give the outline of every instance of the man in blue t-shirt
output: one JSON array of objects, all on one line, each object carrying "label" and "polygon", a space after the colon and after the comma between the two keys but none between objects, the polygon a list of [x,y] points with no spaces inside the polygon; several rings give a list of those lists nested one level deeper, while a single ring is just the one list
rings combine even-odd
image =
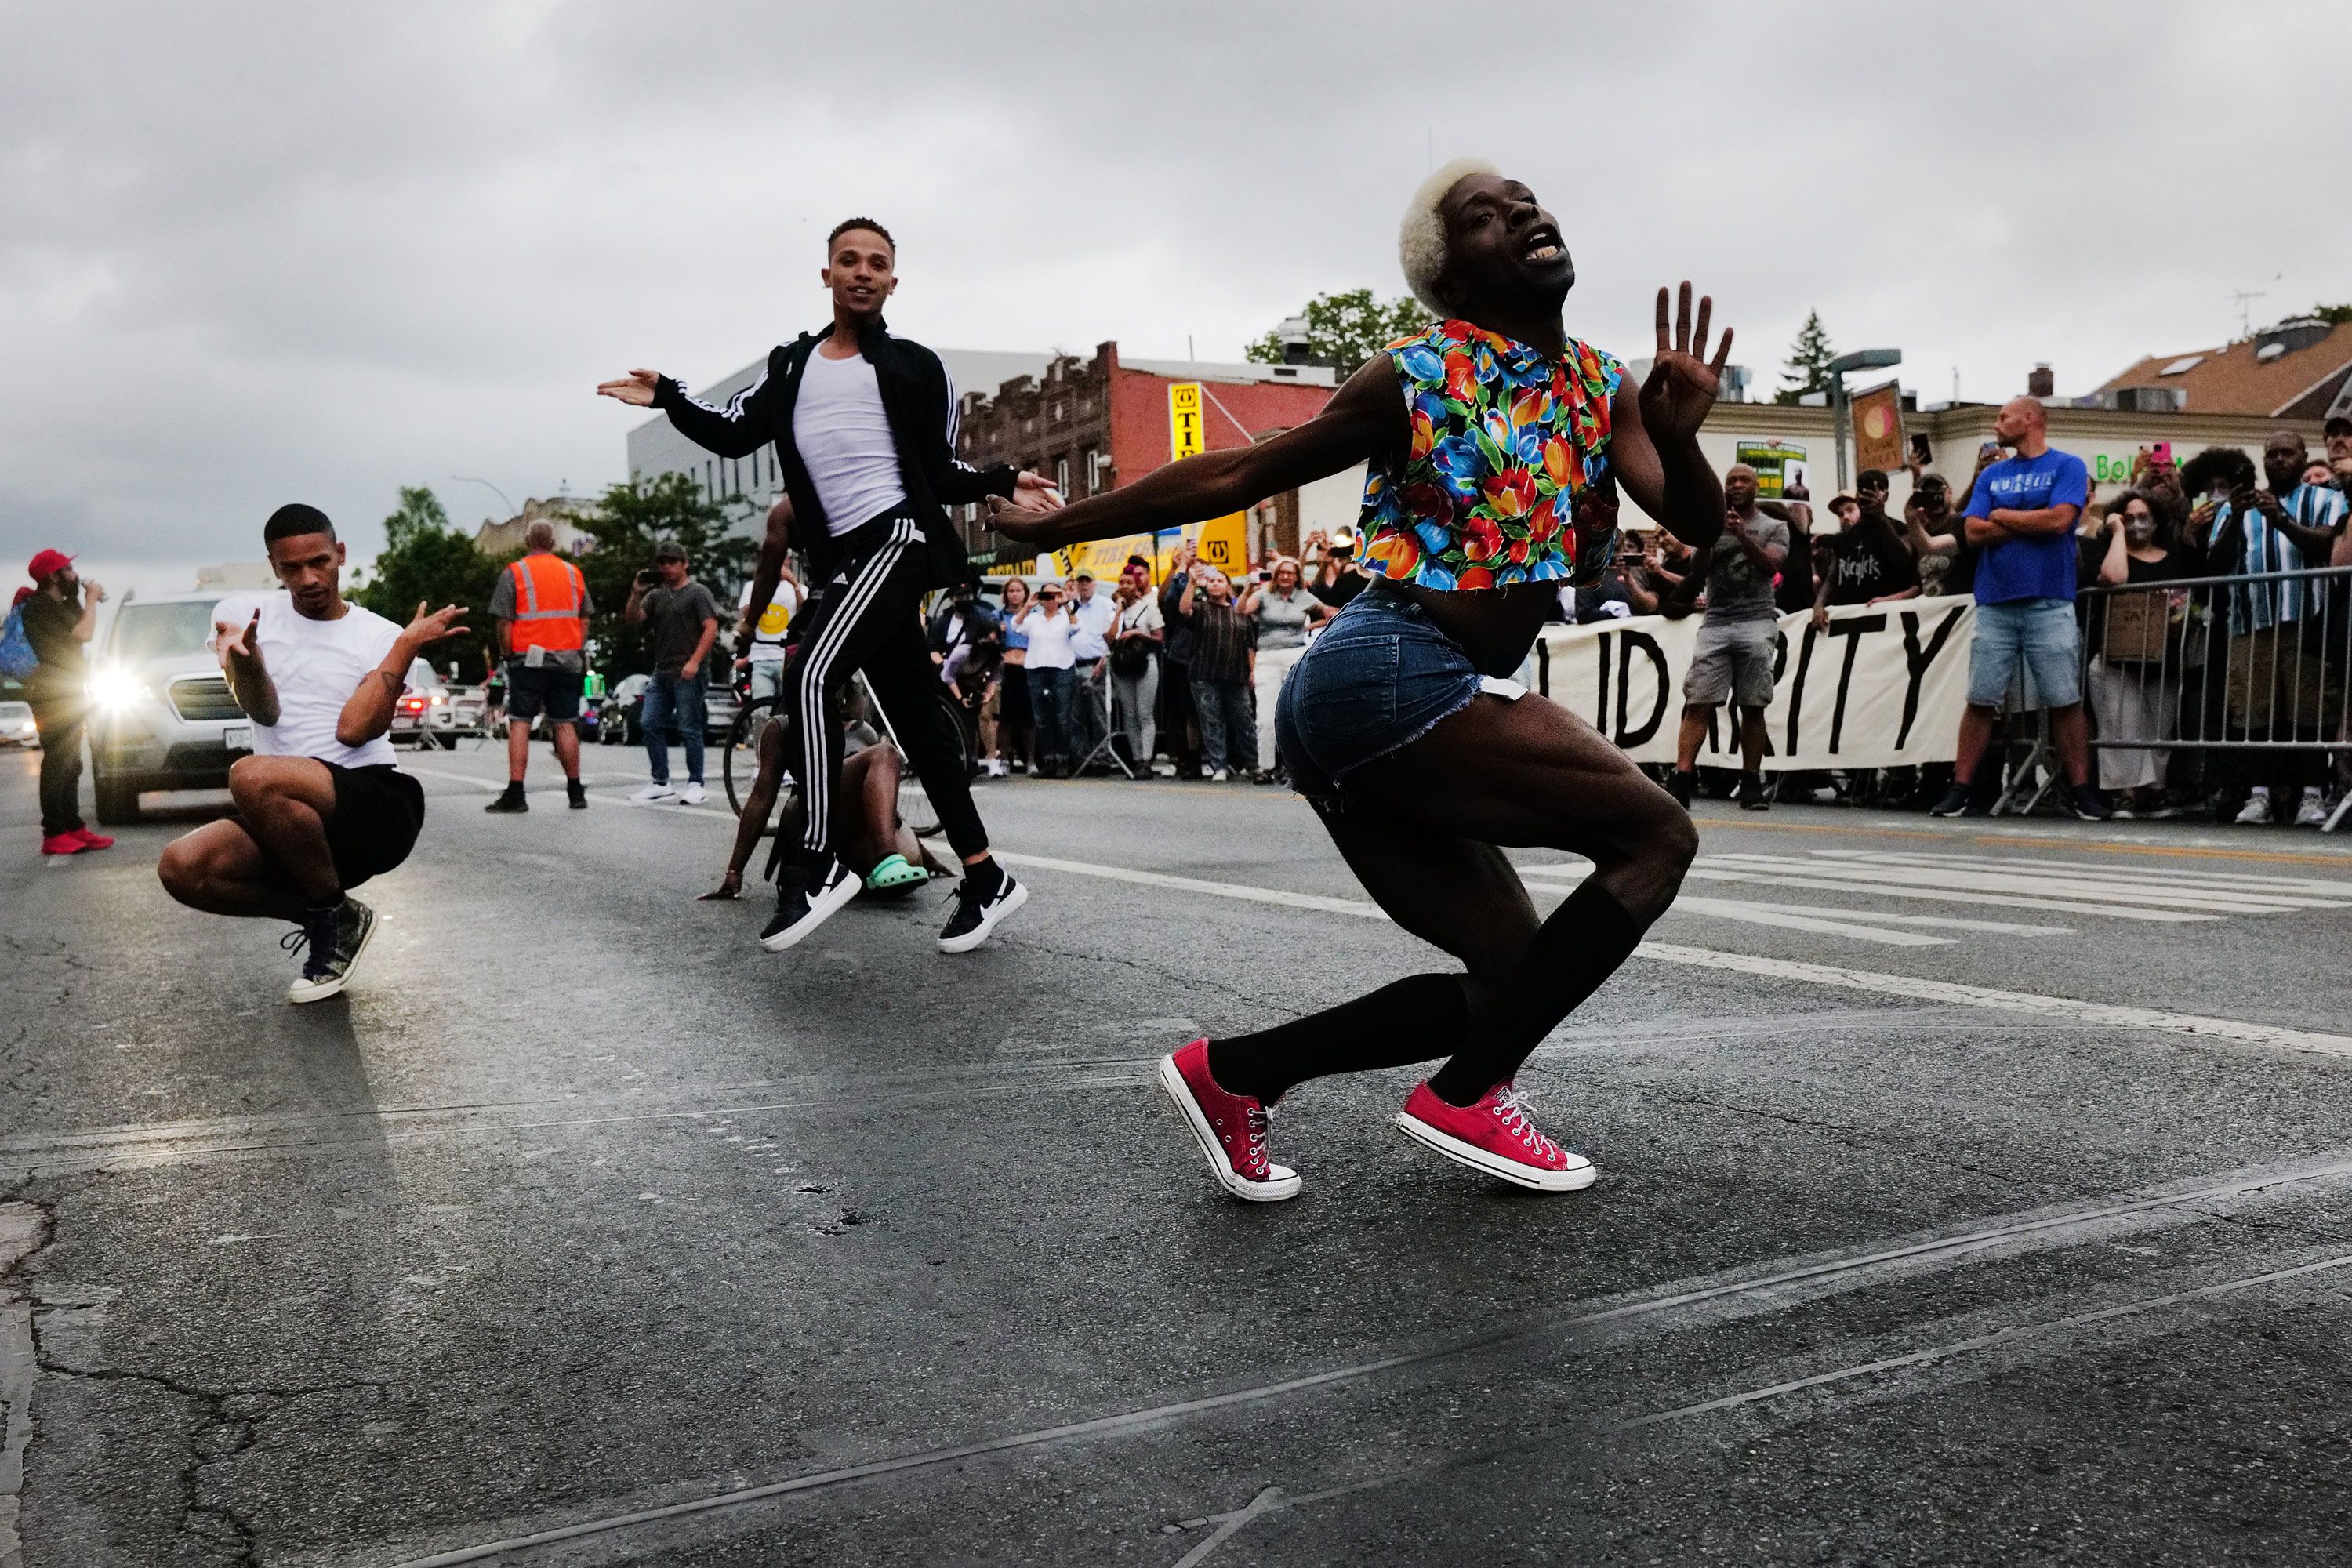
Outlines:
[{"label": "man in blue t-shirt", "polygon": [[2048,708],[2051,736],[2070,786],[2067,803],[2076,816],[2097,820],[2111,815],[2100,793],[2089,783],[2088,731],[2080,690],[2080,637],[2074,608],[2078,566],[2074,528],[2089,498],[2088,472],[2081,459],[2048,447],[2045,409],[2036,398],[2019,397],[2003,405],[1995,420],[1994,436],[2012,455],[1985,469],[1974,481],[1965,511],[1966,542],[1981,550],[1973,581],[1977,609],[1970,659],[1968,701],[1960,724],[1953,784],[1932,811],[1941,816],[1969,811],[1973,779],[1991,740],[1995,721],[2022,666],[2027,678],[2027,705]]}]

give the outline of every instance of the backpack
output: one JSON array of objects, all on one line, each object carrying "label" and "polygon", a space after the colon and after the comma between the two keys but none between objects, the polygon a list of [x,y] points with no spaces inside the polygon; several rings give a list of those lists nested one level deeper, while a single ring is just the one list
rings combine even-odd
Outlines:
[{"label": "backpack", "polygon": [[4,628],[0,628],[0,677],[16,682],[27,682],[38,668],[38,658],[25,631],[23,622],[23,606],[21,603],[8,610]]}]

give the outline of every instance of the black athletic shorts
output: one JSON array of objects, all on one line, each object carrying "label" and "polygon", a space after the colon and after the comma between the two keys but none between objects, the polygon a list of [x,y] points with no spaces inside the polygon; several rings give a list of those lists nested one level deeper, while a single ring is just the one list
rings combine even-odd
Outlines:
[{"label": "black athletic shorts", "polygon": [[507,717],[511,721],[531,721],[543,710],[551,722],[575,722],[579,719],[584,681],[583,672],[562,669],[551,664],[533,669],[520,658],[507,661]]},{"label": "black athletic shorts", "polygon": [[348,767],[321,761],[332,777],[337,805],[325,833],[339,879],[346,890],[396,868],[408,857],[420,832],[425,814],[424,794],[416,781],[390,764]]}]

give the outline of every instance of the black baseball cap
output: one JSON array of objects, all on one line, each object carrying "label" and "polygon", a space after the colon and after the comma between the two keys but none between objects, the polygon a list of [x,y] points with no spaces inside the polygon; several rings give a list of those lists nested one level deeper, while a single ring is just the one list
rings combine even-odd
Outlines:
[{"label": "black baseball cap", "polygon": [[682,544],[673,540],[665,540],[658,543],[654,552],[654,559],[657,561],[687,561],[689,555]]},{"label": "black baseball cap", "polygon": [[2339,434],[2352,434],[2352,416],[2338,414],[2332,416],[2326,420],[2324,426],[2324,435],[2334,436]]}]

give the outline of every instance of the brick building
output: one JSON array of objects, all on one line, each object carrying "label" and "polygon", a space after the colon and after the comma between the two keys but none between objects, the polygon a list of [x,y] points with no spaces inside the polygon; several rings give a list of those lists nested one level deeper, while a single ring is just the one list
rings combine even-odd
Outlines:
[{"label": "brick building", "polygon": [[[1000,384],[992,394],[966,387],[961,395],[958,455],[976,466],[1003,460],[1045,474],[1072,500],[1082,499],[1145,475],[1172,459],[1170,387],[1187,382],[1201,384],[1203,448],[1213,450],[1244,447],[1314,416],[1335,392],[1335,372],[1322,365],[1122,359],[1116,342],[1105,342],[1087,361],[1067,354],[1052,357],[1041,376],[1022,374]],[[1265,500],[1252,510],[1250,546],[1254,555],[1269,544],[1296,552],[1302,529],[1353,521],[1361,473]],[[993,560],[999,542],[979,507],[958,510],[968,545],[981,561]]]}]

